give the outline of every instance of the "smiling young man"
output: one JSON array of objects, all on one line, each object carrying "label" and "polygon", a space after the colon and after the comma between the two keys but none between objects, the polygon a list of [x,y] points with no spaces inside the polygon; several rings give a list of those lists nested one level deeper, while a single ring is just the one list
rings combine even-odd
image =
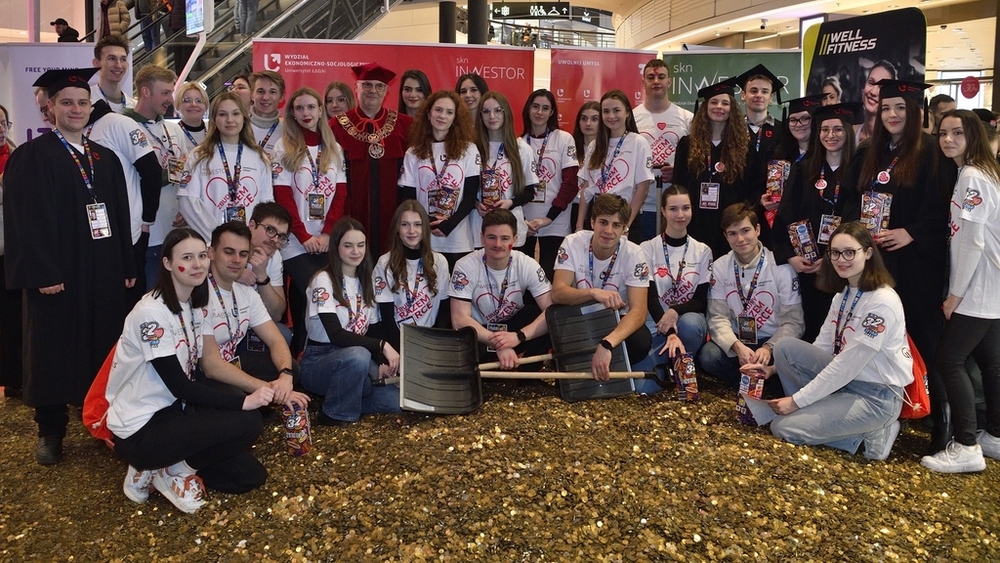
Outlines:
[{"label": "smiling young man", "polygon": [[[453,272],[449,292],[453,328],[473,327],[479,341],[484,346],[487,357],[494,352],[503,369],[516,369],[519,365],[519,354],[528,355],[545,354],[550,347],[544,311],[552,304],[551,291],[552,287],[540,265],[532,258],[520,251],[512,250],[516,240],[517,218],[509,210],[498,208],[490,211],[483,217],[482,230],[483,248],[473,252],[458,261]],[[525,297],[528,292],[532,299]]]},{"label": "smiling young man", "polygon": [[275,202],[268,201],[260,203],[256,206],[248,223],[251,233],[251,251],[246,269],[238,282],[255,287],[273,320],[278,323],[286,310],[286,302],[283,285],[284,277],[282,261],[278,250],[287,244],[292,219],[286,208]]},{"label": "smiling young man", "polygon": [[647,294],[649,283],[649,269],[643,252],[639,246],[624,238],[625,227],[630,216],[630,205],[621,195],[601,194],[595,198],[590,208],[593,231],[579,231],[566,237],[559,251],[554,272],[552,301],[556,304],[579,305],[595,300],[608,308],[620,310],[622,317],[617,327],[603,338],[595,350],[591,368],[595,380],[608,382],[613,349],[625,341],[630,363],[637,362],[646,356],[651,346],[651,335],[644,325],[647,314]]},{"label": "smiling young man", "polygon": [[228,222],[221,225],[213,231],[209,255],[210,260],[208,316],[203,346],[216,346],[220,356],[205,356],[205,361],[221,358],[222,363],[204,366],[209,378],[235,387],[246,393],[252,393],[261,386],[268,385],[274,389],[274,402],[288,405],[293,401],[302,406],[308,405],[308,397],[293,390],[293,366],[292,355],[284,338],[269,314],[259,294],[252,288],[238,282],[246,271],[251,253],[252,230],[240,222]]},{"label": "smiling young man", "polygon": [[785,337],[800,338],[805,328],[804,317],[796,274],[790,264],[776,265],[772,253],[759,241],[760,227],[756,213],[743,202],[728,206],[723,212],[721,223],[727,240],[732,250],[714,262],[707,317],[711,340],[704,345],[698,355],[698,360],[704,370],[732,388],[738,388],[740,379],[739,366],[750,363],[771,364],[773,344]]},{"label": "smiling young man", "polygon": [[670,102],[669,92],[672,82],[668,74],[668,68],[663,60],[654,58],[647,62],[643,70],[642,79],[644,94],[644,102],[633,110],[635,121],[640,134],[648,141],[651,147],[653,169],[656,185],[650,188],[643,204],[639,219],[644,241],[652,238],[657,235],[656,222],[660,190],[670,186],[673,179],[673,168],[676,146],[681,138],[688,135],[693,113]]},{"label": "smiling young man", "polygon": [[160,249],[165,236],[174,226],[179,210],[176,193],[176,186],[182,179],[183,166],[186,155],[181,146],[184,133],[176,122],[164,120],[163,116],[169,111],[173,103],[174,84],[177,78],[173,71],[156,65],[146,65],[137,72],[135,80],[138,96],[135,108],[126,109],[124,115],[140,125],[156,156],[161,170],[159,200],[153,224],[148,226],[149,238],[144,262],[146,283],[143,290],[149,290],[154,283],[160,260]]},{"label": "smiling young man", "polygon": [[383,227],[390,224],[397,204],[397,181],[407,147],[407,134],[413,121],[411,117],[383,107],[389,84],[396,74],[375,62],[351,68],[355,76],[358,106],[338,116],[330,116],[330,125],[346,157],[348,196],[344,213],[355,218],[365,227],[373,254],[378,255],[388,250],[388,238],[383,236]]},{"label": "smiling young man", "polygon": [[99,78],[96,89],[91,91],[91,101],[96,102],[104,99],[115,113],[122,114],[124,110],[135,106],[135,100],[123,91],[121,84],[129,69],[128,55],[129,51],[129,45],[120,35],[109,35],[101,38],[95,45],[93,65],[99,68]]},{"label": "smiling young man", "polygon": [[250,77],[252,104],[248,109],[250,116],[251,126],[255,140],[274,163],[274,146],[281,137],[283,132],[280,111],[280,104],[284,101],[285,91],[285,81],[279,73],[265,70],[253,73]]},{"label": "smiling young man", "polygon": [[746,109],[746,120],[750,138],[750,150],[752,154],[769,155],[777,144],[783,131],[782,122],[773,118],[768,112],[773,97],[781,104],[781,91],[784,86],[780,79],[763,65],[759,64],[740,75],[736,80],[741,89],[741,97]]},{"label": "smiling young man", "polygon": [[97,371],[120,334],[129,305],[124,292],[135,284],[136,271],[130,233],[129,205],[121,165],[112,151],[86,139],[83,133],[92,107],[88,80],[97,69],[47,70],[34,85],[47,88],[55,129],[17,148],[10,156],[4,177],[5,262],[8,288],[25,290],[27,367],[24,374],[23,401],[34,409],[39,438],[35,451],[36,462],[46,465],[58,463],[62,457],[62,443],[69,422],[67,404],[81,405]]}]

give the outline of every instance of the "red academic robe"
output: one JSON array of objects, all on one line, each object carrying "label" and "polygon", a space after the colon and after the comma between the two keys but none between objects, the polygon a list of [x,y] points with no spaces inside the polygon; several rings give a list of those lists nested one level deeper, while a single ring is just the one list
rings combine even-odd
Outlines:
[{"label": "red academic robe", "polygon": [[[397,114],[396,122],[391,131],[381,142],[385,153],[377,160],[369,154],[370,144],[365,140],[359,140],[350,134],[334,115],[329,121],[338,142],[344,151],[347,163],[347,198],[344,215],[353,217],[365,227],[373,255],[377,256],[387,251],[390,238],[387,232],[397,205],[397,181],[403,158],[407,149],[407,135],[413,119],[405,114]],[[359,132],[373,133],[380,131],[389,117],[389,110],[383,108],[374,119],[368,119],[358,107],[347,112],[346,116]]]}]

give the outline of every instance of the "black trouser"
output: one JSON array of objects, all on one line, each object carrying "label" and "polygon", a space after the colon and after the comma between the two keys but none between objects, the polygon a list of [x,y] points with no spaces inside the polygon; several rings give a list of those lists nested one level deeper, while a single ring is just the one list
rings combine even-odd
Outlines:
[{"label": "black trouser", "polygon": [[146,291],[146,277],[145,272],[146,256],[149,240],[149,232],[142,232],[139,239],[133,246],[133,251],[136,268],[136,281],[134,286],[126,291],[126,296],[130,305],[129,310],[142,298]]},{"label": "black trouser", "polygon": [[523,249],[524,253],[533,258],[535,253],[536,240],[539,247],[539,262],[550,282],[553,278],[554,268],[559,249],[565,237],[557,236],[538,236],[540,237],[528,236]]},{"label": "black trouser", "polygon": [[290,348],[294,358],[305,348],[307,333],[305,325],[306,293],[309,283],[316,272],[326,266],[328,258],[326,254],[303,254],[283,262],[284,272],[292,279],[288,293],[289,307],[291,311],[293,335]]},{"label": "black trouser", "polygon": [[68,422],[68,408],[66,404],[60,405],[51,405],[39,406],[35,408],[34,420],[38,426],[38,437],[49,436],[56,437],[60,439],[64,438],[66,434]]},{"label": "black trouser", "polygon": [[976,416],[974,387],[965,366],[966,360],[971,353],[982,370],[982,380],[987,409],[987,432],[996,437],[1000,437],[1000,319],[982,319],[953,313],[946,325],[935,354],[937,370],[942,375],[950,406],[955,441],[967,446],[976,445]]},{"label": "black trouser", "polygon": [[131,465],[140,470],[157,469],[185,461],[195,470],[208,488],[229,493],[242,493],[264,485],[268,472],[249,450],[262,432],[262,420],[259,411],[226,410],[188,405],[184,409],[178,400],[172,405],[157,412],[146,424],[129,438],[114,438],[116,452]]}]

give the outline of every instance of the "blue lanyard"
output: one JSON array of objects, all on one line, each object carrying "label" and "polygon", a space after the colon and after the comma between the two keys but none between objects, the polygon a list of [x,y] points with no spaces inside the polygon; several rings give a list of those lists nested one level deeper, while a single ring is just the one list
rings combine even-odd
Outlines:
[{"label": "blue lanyard", "polygon": [[755,272],[745,296],[741,280],[739,262],[735,255],[733,256],[734,276],[739,296],[744,312],[745,312],[758,284],[758,280],[765,260],[766,248],[762,246],[761,251],[761,256],[758,262]]},{"label": "blue lanyard", "polygon": [[421,257],[418,261],[414,285],[411,291],[408,285],[408,276],[404,275],[404,278],[401,280],[404,291],[404,297],[406,301],[406,312],[411,315],[413,314],[412,309],[418,293],[421,282],[423,279],[423,262]]},{"label": "blue lanyard", "polygon": [[486,275],[487,287],[491,300],[496,300],[496,306],[493,315],[487,315],[487,317],[492,316],[494,321],[503,320],[496,317],[501,310],[505,301],[505,295],[509,285],[509,275],[513,259],[512,254],[508,259],[508,263],[506,267],[505,275],[496,298],[494,298],[492,280],[486,257],[485,250],[482,259]]},{"label": "blue lanyard", "polygon": [[275,130],[280,121],[276,121],[270,128],[268,132],[265,136],[262,141],[259,142],[259,146],[263,149]]},{"label": "blue lanyard", "polygon": [[319,192],[319,185],[320,187],[318,163],[320,161],[322,152],[322,142],[320,142],[317,148],[317,156],[314,162],[314,160],[306,147],[306,155],[309,161],[313,181],[313,185],[317,193]]},{"label": "blue lanyard", "polygon": [[[193,380],[194,372],[198,357],[197,336],[197,330],[191,330],[193,334],[189,336],[183,313],[183,308],[177,313],[186,343],[188,344],[188,357],[185,368],[187,377]],[[194,329],[194,309],[188,306],[191,313],[192,323],[192,328]]]},{"label": "blue lanyard", "polygon": [[68,151],[76,164],[87,189],[92,199],[95,203],[98,201],[96,193],[93,187],[93,179],[95,171],[93,155],[86,136],[82,136],[82,145],[84,149],[84,154],[87,159],[90,171],[86,170],[75,152],[63,135],[58,129],[54,129],[53,131]]},{"label": "blue lanyard", "polygon": [[[230,315],[220,290],[211,272],[209,272],[208,277],[226,317],[227,330],[231,340],[235,338],[233,329],[230,323]],[[232,311],[237,323],[237,331],[239,327],[238,307],[235,290],[231,291],[233,307]]]},{"label": "blue lanyard", "polygon": [[619,141],[611,157],[602,169],[601,178],[599,188],[602,193],[607,193],[604,186],[606,185],[608,176],[615,160],[619,155],[623,143],[629,132],[625,131]]},{"label": "blue lanyard", "polygon": [[835,206],[839,198],[839,193],[841,185],[839,178],[836,184],[834,192],[833,199],[827,199],[824,194],[827,183],[825,180],[825,170],[827,166],[825,162],[821,168],[819,180],[815,184],[821,198],[832,206]]},{"label": "blue lanyard", "polygon": [[[601,285],[599,289],[604,289],[610,279],[621,245],[620,239],[605,271],[600,274]],[[591,241],[589,249],[589,279],[592,287],[595,287],[594,272],[594,255]]]},{"label": "blue lanyard", "polygon": [[226,177],[229,192],[230,206],[237,206],[238,191],[237,186],[239,185],[241,177],[241,157],[243,149],[242,142],[238,144],[236,161],[234,170],[234,174],[231,174],[223,145],[220,139],[218,143],[218,149]]},{"label": "blue lanyard", "polygon": [[[848,312],[846,319],[842,319],[848,297],[850,293],[850,285],[845,289],[845,293],[840,306],[835,327],[835,334],[833,350],[834,357],[841,352],[841,341],[848,324],[853,316],[853,312],[863,292],[862,290],[858,289],[853,300],[850,310]],[[843,320],[843,326],[841,323]]]},{"label": "blue lanyard", "polygon": [[683,271],[686,266],[686,257],[689,247],[691,237],[687,235],[681,260],[678,267],[677,273],[675,278],[670,272],[670,266],[669,247],[665,232],[662,236],[663,251],[666,264],[667,274],[672,283],[670,295],[670,305],[677,305],[677,293],[680,280],[681,280]]}]

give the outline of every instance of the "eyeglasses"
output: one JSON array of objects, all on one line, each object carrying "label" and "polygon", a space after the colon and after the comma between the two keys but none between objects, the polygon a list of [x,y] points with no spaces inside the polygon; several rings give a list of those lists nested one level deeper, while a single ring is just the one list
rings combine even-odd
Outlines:
[{"label": "eyeglasses", "polygon": [[266,224],[260,223],[258,225],[264,228],[265,232],[268,237],[272,239],[276,239],[281,247],[284,247],[289,242],[289,238],[287,234],[279,233],[275,227]]},{"label": "eyeglasses", "polygon": [[5,129],[9,129],[13,124],[13,122],[9,121],[0,121],[0,127],[2,127]]},{"label": "eyeglasses", "polygon": [[844,135],[845,131],[845,127],[822,127],[820,130],[820,134],[823,136],[829,135],[838,136]]},{"label": "eyeglasses", "polygon": [[859,248],[855,249],[850,249],[840,250],[828,249],[827,254],[832,261],[837,261],[842,258],[845,260],[850,261],[855,258],[858,252],[863,250],[863,248]]},{"label": "eyeglasses", "polygon": [[809,125],[811,122],[811,116],[804,116],[806,117],[798,118],[790,117],[788,120],[789,125],[792,126],[800,125],[803,126]]},{"label": "eyeglasses", "polygon": [[500,116],[504,115],[504,110],[501,106],[496,108],[489,109],[485,108],[481,109],[481,115],[486,116],[495,115]]},{"label": "eyeglasses", "polygon": [[204,105],[205,101],[201,98],[192,98],[186,97],[181,99],[182,103],[189,104]]},{"label": "eyeglasses", "polygon": [[386,83],[377,82],[379,83],[365,82],[361,82],[360,84],[363,90],[367,92],[371,92],[373,90],[379,93],[385,92],[387,87]]},{"label": "eyeglasses", "polygon": [[548,112],[552,110],[552,107],[548,105],[531,104],[530,109],[533,111],[537,111]]}]

